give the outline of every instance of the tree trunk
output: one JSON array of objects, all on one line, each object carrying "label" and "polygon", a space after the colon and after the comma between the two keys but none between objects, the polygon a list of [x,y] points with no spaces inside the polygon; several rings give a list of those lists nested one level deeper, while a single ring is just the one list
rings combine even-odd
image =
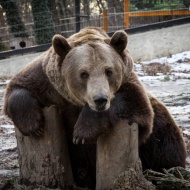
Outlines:
[{"label": "tree trunk", "polygon": [[96,185],[96,190],[115,189],[138,190],[142,189],[145,190],[151,190],[155,189],[154,186],[143,177],[141,163],[139,159],[138,150],[138,127],[135,123],[131,126],[127,126],[126,121],[120,121],[120,123],[115,127],[115,131],[111,135],[107,136],[100,136],[98,140],[97,147]]},{"label": "tree trunk", "polygon": [[8,1],[0,0],[0,4],[5,12],[6,12],[7,24],[9,25],[10,31],[16,37],[28,37],[28,33],[26,33],[25,27],[20,15],[19,10],[17,6],[15,1]]},{"label": "tree trunk", "polygon": [[49,9],[48,4],[48,0],[33,0],[31,1],[33,17],[34,21],[34,31],[36,39],[37,44],[42,44],[51,43],[53,35],[54,35],[54,24],[51,12]]},{"label": "tree trunk", "polygon": [[69,157],[67,144],[66,135],[61,117],[61,115],[57,106],[52,106],[44,109],[44,114],[46,121],[45,120],[44,132],[43,136],[39,137],[30,136],[32,137],[23,136],[16,128],[16,134],[18,147],[19,157],[20,171],[20,175],[21,183],[28,184],[38,184],[43,185],[49,187],[59,187],[64,188],[68,184],[72,184],[73,182],[72,172]]}]

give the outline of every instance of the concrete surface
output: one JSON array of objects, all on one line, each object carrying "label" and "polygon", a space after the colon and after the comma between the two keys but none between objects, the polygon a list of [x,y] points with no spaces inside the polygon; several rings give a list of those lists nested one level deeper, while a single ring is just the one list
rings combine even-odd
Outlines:
[{"label": "concrete surface", "polygon": [[[179,53],[181,52],[190,50],[190,24],[186,24],[184,25],[176,26],[145,32],[137,34],[129,35],[129,39],[128,48],[135,62],[139,61],[148,60],[165,56],[169,56],[171,54]],[[34,54],[29,54],[17,56],[2,60],[0,60],[0,77],[10,77],[14,75],[26,65],[29,63],[38,56],[42,54],[43,53],[32,53]]]},{"label": "concrete surface", "polygon": [[2,78],[6,77],[5,78],[9,77],[8,78],[13,76],[28,64],[37,57],[43,53],[41,52],[39,53],[28,54],[24,55],[14,56],[10,58],[0,60],[0,77]]},{"label": "concrete surface", "polygon": [[184,25],[176,26],[160,29],[132,35],[129,36],[128,48],[135,62],[140,61],[150,60],[156,58],[165,57],[163,56],[168,56],[171,54],[179,53],[181,52],[190,50],[190,24],[186,24]]}]

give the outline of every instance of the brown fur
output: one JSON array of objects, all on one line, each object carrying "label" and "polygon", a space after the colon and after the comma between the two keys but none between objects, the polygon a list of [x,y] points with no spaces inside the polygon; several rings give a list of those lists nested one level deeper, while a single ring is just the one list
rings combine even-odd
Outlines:
[{"label": "brown fur", "polygon": [[[107,44],[110,39],[104,32],[100,32],[100,30],[95,28],[91,29],[87,28],[79,33],[75,34],[66,40],[58,34],[53,39],[53,49],[49,50],[48,56],[42,64],[44,70],[49,79],[52,84],[61,95],[66,99],[73,104],[78,105],[84,106],[87,101],[89,103],[92,109],[96,109],[95,107],[93,98],[97,95],[99,90],[105,97],[106,95],[108,101],[106,107],[108,108],[111,100],[118,89],[125,79],[125,75],[126,76],[131,72],[133,64],[126,49],[126,53],[119,55],[115,49],[118,44],[113,45],[116,42],[117,32],[112,38],[112,46],[109,44]],[[91,73],[87,84],[85,80],[81,81],[81,77],[79,76],[83,73]],[[104,75],[103,75],[106,70],[114,70],[113,77],[108,78]],[[122,37],[123,43],[126,44],[127,37],[123,34]],[[63,46],[71,48],[65,57],[66,50]],[[61,54],[60,46],[61,48],[63,53]],[[122,48],[124,49],[124,45]],[[111,56],[104,56],[109,55]]]},{"label": "brown fur", "polygon": [[88,105],[84,107],[75,125],[73,137],[76,142],[80,142],[84,143],[91,142],[95,142],[100,135],[111,131],[109,130],[114,130],[114,127],[119,120],[124,119],[126,120],[126,124],[130,124],[137,123],[139,126],[139,144],[144,143],[148,138],[152,132],[153,120],[154,116],[152,108],[150,102],[144,89],[142,85],[137,78],[136,74],[133,71],[128,78],[125,84],[124,83],[116,93],[114,98],[111,103],[111,107],[106,111],[102,112],[92,111]]},{"label": "brown fur", "polygon": [[[44,119],[42,111],[44,107],[54,104],[58,105],[62,111],[67,132],[70,156],[75,180],[79,184],[86,185],[93,188],[95,184],[95,170],[96,144],[74,146],[72,142],[73,134],[75,142],[81,141],[91,142],[96,141],[97,137],[103,133],[109,132],[113,129],[116,122],[121,119],[125,119],[127,123],[131,123],[135,122],[139,124],[139,128],[140,154],[144,168],[148,168],[157,165],[156,170],[163,166],[167,167],[179,165],[184,167],[185,153],[185,147],[179,130],[173,121],[170,115],[165,109],[165,107],[152,97],[148,95],[133,70],[133,61],[129,53],[125,48],[127,44],[127,35],[122,31],[118,31],[110,39],[105,32],[97,28],[87,28],[74,35],[67,39],[60,35],[53,36],[53,46],[14,77],[11,80],[7,88],[4,99],[4,113],[12,119],[16,127],[25,135],[35,134],[40,135],[43,129]],[[164,143],[157,144],[158,138],[160,143],[164,138]],[[150,137],[150,135],[153,127],[153,133]],[[164,165],[164,159],[168,160]],[[171,163],[168,162],[171,158]]]},{"label": "brown fur", "polygon": [[[54,104],[60,105],[63,110],[69,102],[78,106],[83,106],[86,102],[86,98],[93,103],[92,97],[88,94],[84,94],[87,89],[87,85],[84,83],[78,83],[79,79],[78,66],[83,65],[82,59],[86,59],[85,66],[92,70],[94,64],[100,64],[95,66],[103,69],[100,62],[104,61],[109,67],[109,63],[112,63],[112,68],[118,70],[114,75],[117,80],[110,79],[107,83],[107,87],[102,86],[102,89],[106,89],[106,96],[109,96],[109,103],[122,82],[123,71],[127,71],[129,68],[123,68],[129,65],[123,66],[122,59],[112,47],[105,42],[110,40],[106,33],[99,29],[95,28],[88,28],[72,36],[66,40],[65,38],[59,35],[54,36],[53,41],[53,47],[39,57],[14,77],[12,79],[7,88],[4,99],[4,113],[10,117],[22,133],[26,135],[29,135],[41,130],[43,126],[43,121],[42,108],[49,105]],[[28,108],[27,105],[38,105],[30,107],[30,112],[36,113],[38,115],[37,120],[29,112],[22,112],[22,109]],[[98,75],[97,75],[95,80],[98,82],[91,84],[95,84],[94,88],[95,90],[99,82],[101,82],[103,86],[104,77],[102,77],[100,81]],[[20,96],[20,102],[15,103],[15,106],[10,107],[10,104],[13,104],[13,98]],[[21,120],[14,116],[15,112],[17,112],[23,116]],[[94,63],[91,59],[89,55],[89,51],[94,55]],[[23,93],[28,94],[28,99],[24,100]],[[109,57],[105,57],[103,53],[113,55]],[[24,89],[19,91],[14,93],[15,89]],[[21,110],[19,110],[19,103],[23,106]],[[112,88],[109,89],[108,83],[111,83]],[[88,91],[91,91],[89,84]],[[26,123],[27,121],[29,127],[27,127]],[[87,64],[91,62],[91,66]],[[96,76],[96,71],[93,72]],[[22,99],[25,104],[22,104]],[[98,91],[101,91],[100,87]],[[127,63],[127,58],[125,62]]]},{"label": "brown fur", "polygon": [[40,132],[42,131],[44,121],[44,117],[42,113],[42,108],[54,104],[61,105],[63,109],[67,104],[67,103],[56,91],[49,81],[47,76],[44,72],[42,68],[42,61],[43,55],[37,59],[31,64],[24,69],[14,77],[11,80],[6,90],[4,98],[4,105],[3,109],[4,113],[10,117],[13,121],[15,125],[24,135],[28,135]]},{"label": "brown fur", "polygon": [[175,123],[173,119],[165,106],[159,101],[155,98],[149,94],[149,96],[153,110],[155,115],[154,119],[154,123],[153,132],[148,140],[140,148],[140,152],[139,152],[141,160],[143,164],[143,169],[150,169],[150,168],[154,170],[159,171],[163,168],[169,169],[168,168],[179,166],[184,167],[185,167],[186,161],[186,151],[185,144],[183,139],[182,134],[179,128]]}]

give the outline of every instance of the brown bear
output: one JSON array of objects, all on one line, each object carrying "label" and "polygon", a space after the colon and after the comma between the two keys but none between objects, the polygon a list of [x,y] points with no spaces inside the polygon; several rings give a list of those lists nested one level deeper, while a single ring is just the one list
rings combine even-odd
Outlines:
[{"label": "brown bear", "polygon": [[53,36],[53,46],[14,77],[11,80],[7,88],[4,99],[4,113],[10,117],[13,121],[15,126],[25,135],[30,135],[34,134],[39,135],[43,133],[44,118],[42,109],[53,104],[60,106],[64,119],[68,137],[69,150],[74,177],[77,184],[85,186],[86,184],[93,188],[95,184],[95,154],[96,144],[74,145],[72,141],[74,136],[74,143],[81,142],[92,142],[96,141],[97,137],[103,133],[108,132],[113,128],[115,123],[120,119],[124,119],[130,123],[136,122],[139,126],[140,156],[142,160],[143,168],[153,168],[157,167],[159,169],[163,166],[168,167],[180,165],[184,167],[186,154],[183,140],[179,130],[164,106],[154,98],[146,92],[133,70],[133,61],[126,49],[127,41],[127,36],[125,32],[119,30],[110,39],[105,32],[98,28],[86,28],[66,39],[60,35]]},{"label": "brown bear", "polygon": [[[143,170],[152,169],[156,171],[160,171],[164,168],[168,169],[168,168],[180,166],[185,168],[186,158],[186,150],[184,141],[180,130],[175,123],[170,114],[164,105],[155,98],[149,94],[149,98],[154,112],[153,131],[150,135],[147,140],[144,137],[144,129],[146,132],[146,127],[143,128],[142,122],[139,126],[139,155],[141,159]],[[81,112],[77,121],[74,127],[74,134],[73,132],[74,143],[96,142],[98,136],[108,132],[113,129],[116,124],[119,120],[123,119],[127,120],[130,125],[134,122],[138,123],[136,118],[136,114],[146,113],[142,104],[142,99],[138,99],[138,91],[134,89],[134,84],[130,86],[130,84],[126,83],[116,92],[115,97],[112,101],[109,110],[104,112],[96,112],[90,109],[90,108],[87,104]],[[136,107],[140,108],[139,112],[134,114],[134,108]],[[129,92],[133,94],[132,99],[129,95]],[[142,117],[146,117],[146,114],[145,115]]]}]

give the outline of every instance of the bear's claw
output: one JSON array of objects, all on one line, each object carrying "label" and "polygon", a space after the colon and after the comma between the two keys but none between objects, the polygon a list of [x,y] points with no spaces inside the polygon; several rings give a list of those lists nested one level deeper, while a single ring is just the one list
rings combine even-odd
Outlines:
[{"label": "bear's claw", "polygon": [[85,139],[82,139],[82,144],[85,144]]},{"label": "bear's claw", "polygon": [[42,121],[36,120],[38,121],[33,121],[32,125],[28,126],[27,125],[26,121],[25,123],[22,123],[17,121],[17,123],[15,122],[14,124],[19,130],[23,135],[27,136],[31,136],[33,135],[38,137],[43,135],[44,134],[43,121]]},{"label": "bear's claw", "polygon": [[73,144],[77,144],[75,145],[79,144],[80,141],[82,144],[85,144],[85,139],[80,140],[79,138],[73,138]]},{"label": "bear's claw", "polygon": [[34,132],[35,135],[40,136],[44,134],[44,132],[43,128],[39,128],[38,130]]},{"label": "bear's claw", "polygon": [[74,132],[73,137],[73,144],[77,144],[75,145],[80,144],[92,144],[96,143],[98,137],[95,136],[95,137],[87,135],[86,137],[84,134],[79,136],[79,134],[75,134]]},{"label": "bear's claw", "polygon": [[73,138],[73,144],[76,144],[77,145],[79,141],[79,139]]}]

